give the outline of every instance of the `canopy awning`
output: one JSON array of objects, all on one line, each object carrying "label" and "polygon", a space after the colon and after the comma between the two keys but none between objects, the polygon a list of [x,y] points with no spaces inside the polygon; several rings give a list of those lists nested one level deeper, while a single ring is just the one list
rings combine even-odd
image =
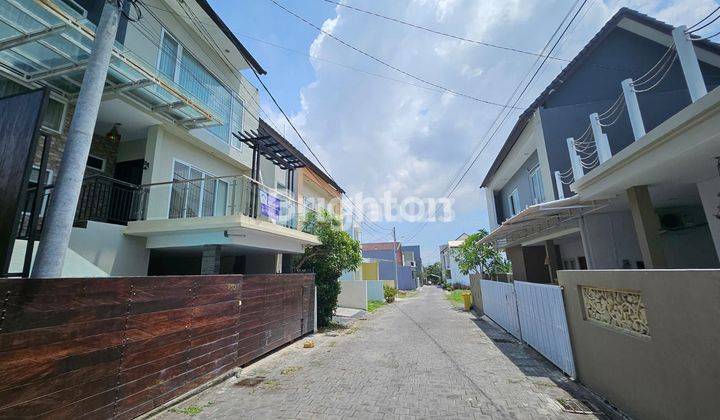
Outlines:
[{"label": "canopy awning", "polygon": [[238,140],[248,145],[250,148],[255,149],[263,156],[278,166],[282,169],[295,169],[307,166],[305,162],[299,157],[296,149],[285,140],[274,133],[261,127],[257,130],[252,130],[233,134]]},{"label": "canopy awning", "polygon": [[[95,36],[95,25],[87,19],[86,11],[80,7],[71,7],[69,3],[53,0],[0,0],[0,69],[28,83],[37,83],[47,86],[57,93],[72,101],[77,98]],[[218,112],[205,105],[204,101],[158,71],[154,65],[145,62],[116,41],[105,86],[105,94],[115,94],[131,100],[140,105],[148,112],[160,115],[178,124],[191,128],[217,125],[225,123]]]},{"label": "canopy awning", "polygon": [[480,243],[489,243],[498,248],[506,248],[521,243],[526,242],[538,237],[558,232],[577,225],[579,219],[582,215],[600,210],[608,205],[607,200],[597,201],[583,201],[577,196],[530,206],[511,218],[502,223],[502,225],[483,238]]}]

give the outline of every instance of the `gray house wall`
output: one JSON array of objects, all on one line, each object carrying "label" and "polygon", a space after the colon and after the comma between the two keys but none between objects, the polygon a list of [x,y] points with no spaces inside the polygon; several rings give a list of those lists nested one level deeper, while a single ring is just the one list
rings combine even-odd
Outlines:
[{"label": "gray house wall", "polygon": [[374,259],[379,260],[379,275],[381,280],[392,280],[396,279],[396,265],[394,261],[393,254],[394,254],[392,250],[366,250],[361,252],[364,258]]},{"label": "gray house wall", "polygon": [[538,159],[537,152],[533,152],[528,158],[510,179],[501,190],[498,198],[502,201],[499,206],[502,208],[503,221],[512,215],[509,203],[509,197],[515,188],[517,188],[520,202],[518,212],[527,207],[533,204],[532,199],[532,195],[530,186],[529,171],[538,165]]},{"label": "gray house wall", "polygon": [[[540,113],[551,172],[558,171],[564,172],[571,167],[566,142],[567,137],[579,137],[588,126],[590,113],[607,110],[621,93],[621,80],[633,77],[637,78],[651,68],[668,48],[620,28],[615,28],[576,71],[550,96],[540,109]],[[646,129],[651,130],[691,103],[679,62],[676,60],[664,81],[655,89],[646,93],[639,93],[638,98]],[[616,124],[603,130],[608,136],[612,153],[617,153],[635,140],[625,110]],[[720,83],[720,69],[701,62],[701,68],[709,91]],[[568,186],[564,186],[565,197],[573,195]]]}]

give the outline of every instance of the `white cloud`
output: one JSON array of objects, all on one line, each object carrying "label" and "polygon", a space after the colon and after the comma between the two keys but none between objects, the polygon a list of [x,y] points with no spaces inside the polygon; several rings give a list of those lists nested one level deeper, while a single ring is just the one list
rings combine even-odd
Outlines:
[{"label": "white cloud", "polygon": [[[441,197],[452,176],[485,132],[498,111],[495,107],[454,96],[374,77],[331,64],[315,62],[316,80],[301,90],[302,109],[294,118],[316,152],[346,190],[380,197],[387,190],[400,196]],[[370,53],[412,73],[454,89],[496,102],[504,102],[533,61],[533,57],[480,46],[427,33],[337,7],[337,16],[323,22],[324,29]],[[466,37],[536,51],[541,49],[570,6],[570,1],[526,0],[481,1],[473,0],[427,0],[380,2],[350,0],[353,5]],[[629,2],[591,0],[590,11],[570,34],[561,51],[562,56],[572,57],[622,4],[674,23],[695,21],[715,5],[711,0],[682,0],[660,7],[655,1],[639,0]],[[486,150],[456,193],[458,223],[429,228],[418,238],[426,253],[465,230],[480,229],[484,204],[477,190],[482,178],[517,117],[515,113]],[[324,35],[319,35],[309,48],[311,54],[413,83],[421,83],[394,72],[343,46]],[[521,101],[526,106],[561,68],[556,64],[548,69]],[[403,226],[404,233],[412,231],[412,226]]]}]

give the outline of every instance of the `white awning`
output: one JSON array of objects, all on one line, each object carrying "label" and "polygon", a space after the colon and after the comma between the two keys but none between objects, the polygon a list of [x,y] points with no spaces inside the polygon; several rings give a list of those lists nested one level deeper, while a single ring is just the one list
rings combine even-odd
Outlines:
[{"label": "white awning", "polygon": [[505,248],[540,237],[565,230],[578,225],[578,220],[582,215],[596,211],[608,205],[607,200],[593,201],[582,201],[577,195],[573,197],[539,204],[528,207],[516,215],[502,223],[503,224],[481,240],[481,243],[489,243],[498,248]]}]

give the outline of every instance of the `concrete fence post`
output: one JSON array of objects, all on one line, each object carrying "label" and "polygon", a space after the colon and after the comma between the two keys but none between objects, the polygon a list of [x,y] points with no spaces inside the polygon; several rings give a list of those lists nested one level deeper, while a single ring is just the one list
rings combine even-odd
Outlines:
[{"label": "concrete fence post", "polygon": [[672,35],[686,82],[688,87],[692,102],[695,102],[708,93],[700,68],[694,47],[692,41],[686,32],[687,28],[683,25],[672,30]]},{"label": "concrete fence post", "polygon": [[603,133],[598,113],[594,113],[589,116],[593,135],[595,143],[598,158],[600,165],[612,157],[612,153],[609,144],[609,140],[607,134]]},{"label": "concrete fence post", "polygon": [[574,144],[574,138],[571,137],[566,140],[569,154],[571,163],[572,170],[574,181],[578,181],[584,174],[584,173],[580,158],[575,149]]},{"label": "concrete fence post", "polygon": [[624,79],[621,83],[624,98],[635,140],[637,140],[644,136],[646,133],[643,120],[636,93],[632,85],[632,79]]}]

